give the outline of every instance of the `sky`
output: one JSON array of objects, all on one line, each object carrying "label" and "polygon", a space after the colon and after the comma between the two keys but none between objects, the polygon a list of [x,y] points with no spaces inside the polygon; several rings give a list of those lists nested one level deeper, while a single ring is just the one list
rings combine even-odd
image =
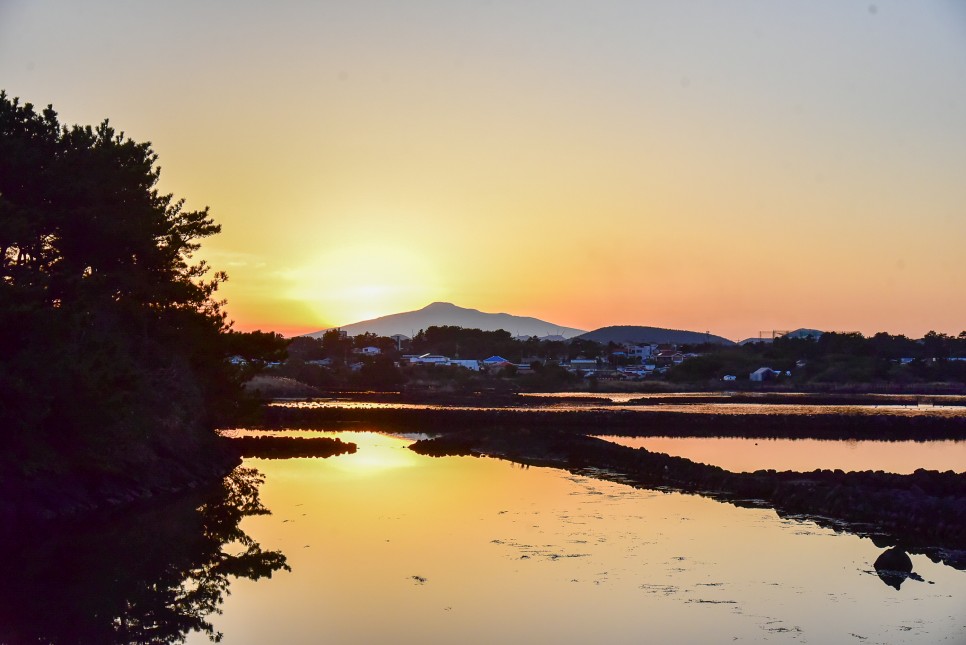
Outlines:
[{"label": "sky", "polygon": [[0,89],[38,106],[52,104],[64,123],[97,124],[105,118],[136,141],[150,141],[160,158],[162,190],[186,199],[189,209],[209,206],[223,233],[206,241],[199,256],[231,276],[220,292],[236,329],[304,333],[445,301],[485,311],[525,315],[583,329],[632,324],[707,331],[738,340],[766,330],[800,328],[922,335],[930,329],[956,335],[966,327],[966,8],[962,1],[576,1],[353,1],[333,2],[0,0]]}]

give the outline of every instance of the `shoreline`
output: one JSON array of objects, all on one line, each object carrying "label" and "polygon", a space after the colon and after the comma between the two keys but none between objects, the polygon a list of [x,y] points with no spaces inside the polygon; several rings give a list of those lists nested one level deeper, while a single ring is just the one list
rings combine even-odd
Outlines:
[{"label": "shoreline", "polygon": [[615,406],[606,409],[536,410],[518,407],[496,408],[470,408],[436,407],[431,408],[299,407],[267,406],[261,410],[261,419],[250,427],[262,430],[286,428],[316,429],[348,424],[372,424],[391,431],[445,434],[464,430],[494,427],[513,428],[555,428],[581,434],[612,434],[626,436],[668,436],[773,438],[908,440],[966,439],[966,416],[901,415],[877,412],[865,414],[822,414],[700,413],[654,409],[630,410]]},{"label": "shoreline", "polygon": [[49,475],[39,474],[32,476],[4,473],[0,481],[0,538],[56,522],[86,519],[101,513],[108,513],[143,504],[151,504],[204,487],[220,480],[241,463],[241,456],[229,443],[216,441],[212,450],[180,459],[170,455],[152,460],[126,472],[110,472],[102,470],[70,471]]}]

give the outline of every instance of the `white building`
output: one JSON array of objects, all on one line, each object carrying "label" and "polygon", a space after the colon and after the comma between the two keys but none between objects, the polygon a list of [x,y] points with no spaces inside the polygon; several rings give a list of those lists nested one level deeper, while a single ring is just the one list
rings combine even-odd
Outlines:
[{"label": "white building", "polygon": [[781,373],[766,367],[762,367],[749,375],[749,379],[753,382],[761,382],[772,379]]},{"label": "white building", "polygon": [[642,362],[652,354],[652,347],[649,345],[632,345],[627,347],[626,351],[628,358],[640,358]]},{"label": "white building", "polygon": [[451,361],[448,357],[440,355],[435,355],[427,353],[422,355],[409,357],[409,362],[412,364],[447,364]]}]

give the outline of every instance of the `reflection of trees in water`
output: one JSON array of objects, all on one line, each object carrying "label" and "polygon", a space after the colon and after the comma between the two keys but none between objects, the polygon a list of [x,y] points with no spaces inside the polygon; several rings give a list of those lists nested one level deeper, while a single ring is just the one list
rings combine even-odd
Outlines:
[{"label": "reflection of trees in water", "polygon": [[221,639],[207,618],[218,609],[229,586],[229,577],[243,577],[255,580],[289,568],[283,553],[264,550],[239,527],[242,517],[270,513],[259,502],[258,489],[263,477],[253,469],[238,468],[213,489],[182,497],[167,504],[89,526],[47,526],[46,534],[25,545],[4,545],[0,561],[0,643],[181,643],[190,631],[203,631],[216,641]]}]

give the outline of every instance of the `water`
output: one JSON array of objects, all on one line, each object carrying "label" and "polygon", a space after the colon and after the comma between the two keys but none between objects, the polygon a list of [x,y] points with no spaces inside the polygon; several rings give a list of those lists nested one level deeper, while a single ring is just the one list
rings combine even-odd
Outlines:
[{"label": "water", "polygon": [[[742,508],[692,495],[645,490],[555,469],[525,467],[494,459],[463,457],[425,458],[405,448],[413,440],[365,432],[325,433],[359,444],[359,452],[325,459],[245,460],[265,475],[260,499],[271,515],[236,513],[214,533],[182,504],[174,517],[131,518],[139,534],[162,533],[149,549],[113,524],[105,534],[67,535],[63,547],[102,539],[111,541],[104,549],[121,552],[129,541],[137,552],[109,559],[134,562],[162,555],[157,570],[181,572],[182,590],[206,589],[217,597],[184,613],[169,643],[186,633],[188,644],[208,643],[207,636],[184,627],[201,616],[228,643],[585,643],[696,642],[879,643],[963,642],[966,637],[966,573],[913,554],[914,569],[923,580],[906,579],[898,590],[881,582],[870,565],[882,550],[866,539],[779,517],[772,510]],[[124,586],[123,566],[98,573],[104,564],[85,557],[48,588],[70,588],[77,614],[98,594],[144,593],[156,578],[145,575]],[[23,575],[9,562],[0,583],[7,601],[24,595]],[[40,585],[25,591],[38,606],[72,602]],[[213,576],[217,551],[236,561],[226,569],[253,577]],[[174,583],[161,586],[164,602],[140,602],[150,608],[177,606]],[[20,567],[53,551],[40,544],[38,553],[7,554]],[[249,571],[241,564],[255,544],[259,566]],[[1,617],[14,622],[27,610],[20,608]],[[284,554],[287,570],[272,555]]]},{"label": "water", "polygon": [[925,581],[906,580],[899,591],[881,583],[870,565],[881,551],[871,541],[779,517],[771,510],[739,508],[700,497],[643,490],[551,469],[526,468],[494,459],[421,457],[405,449],[408,440],[371,434],[339,433],[340,438],[359,443],[359,453],[320,460],[249,461],[267,475],[261,498],[274,515],[247,518],[243,525],[255,539],[286,554],[293,569],[268,581],[235,583],[222,615],[212,620],[228,643],[397,642],[411,643],[670,642],[774,641],[779,642],[959,642],[966,631],[963,608],[966,595],[966,574],[913,555],[915,569]]},{"label": "water", "polygon": [[920,468],[931,470],[963,472],[966,468],[966,441],[954,440],[918,442],[902,441],[779,439],[716,437],[642,437],[600,436],[599,438],[621,445],[688,458],[693,461],[721,467],[734,472],[750,472],[761,469],[788,470],[803,472],[821,469],[852,471],[875,470],[900,474],[909,474]]}]

